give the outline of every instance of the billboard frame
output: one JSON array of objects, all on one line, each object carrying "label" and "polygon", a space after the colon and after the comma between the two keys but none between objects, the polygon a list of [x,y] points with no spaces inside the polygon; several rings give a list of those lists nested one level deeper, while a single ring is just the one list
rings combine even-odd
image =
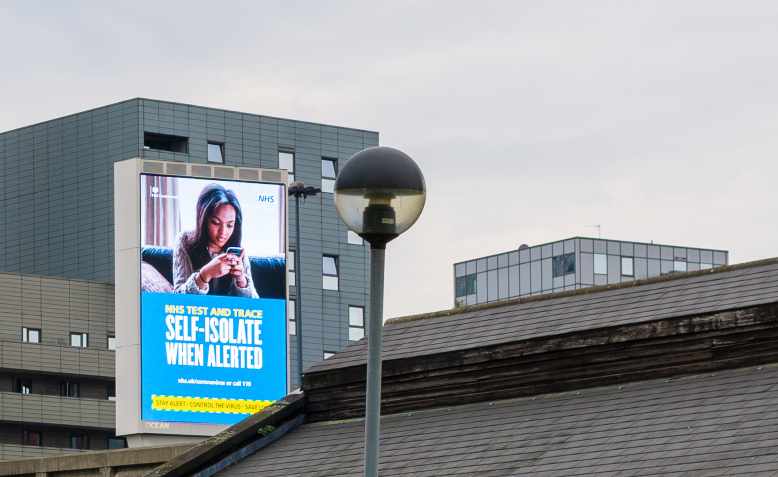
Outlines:
[{"label": "billboard frame", "polygon": [[[140,275],[141,245],[141,213],[140,180],[143,175],[150,175],[281,185],[284,203],[281,228],[284,234],[285,256],[289,254],[288,227],[288,178],[286,170],[226,166],[150,160],[135,158],[114,163],[114,253],[115,275],[115,327],[117,340],[116,357],[116,436],[126,436],[129,447],[169,444],[179,442],[190,442],[214,435],[228,427],[224,424],[211,424],[141,420],[141,279]],[[288,393],[291,383],[291,361],[287,314],[284,318],[287,375],[285,387]],[[288,308],[289,286],[287,281],[285,288],[285,297]],[[288,264],[285,259],[284,277],[288,277]]]}]

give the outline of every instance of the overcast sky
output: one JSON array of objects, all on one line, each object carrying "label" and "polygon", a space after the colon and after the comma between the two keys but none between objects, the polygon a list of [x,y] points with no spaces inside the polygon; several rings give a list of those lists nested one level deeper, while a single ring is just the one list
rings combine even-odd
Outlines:
[{"label": "overcast sky", "polygon": [[390,317],[451,307],[453,301],[452,264],[457,261],[577,235],[597,236],[592,224],[602,224],[602,237],[728,249],[733,263],[778,255],[778,26],[778,1],[615,1],[403,2],[384,2],[121,2],[0,2],[0,131],[128,98],[140,96],[380,131],[381,144],[401,148],[419,162],[428,183],[428,202],[419,223],[389,246],[385,310]]}]

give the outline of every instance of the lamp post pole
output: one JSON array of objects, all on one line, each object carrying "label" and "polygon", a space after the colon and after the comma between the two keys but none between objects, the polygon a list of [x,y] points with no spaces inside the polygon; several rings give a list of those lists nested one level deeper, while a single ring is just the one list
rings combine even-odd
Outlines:
[{"label": "lamp post pole", "polygon": [[322,190],[311,186],[306,187],[303,182],[297,181],[290,186],[288,191],[289,195],[295,197],[295,237],[296,241],[295,258],[295,285],[296,289],[295,310],[297,353],[297,363],[298,385],[302,387],[303,366],[302,316],[301,308],[302,295],[300,266],[301,237],[300,230],[300,216],[299,199],[301,196],[304,200],[309,196],[314,196]]},{"label": "lamp post pole", "polygon": [[378,246],[371,245],[370,257],[371,261],[370,274],[370,305],[368,327],[368,355],[367,372],[365,442],[365,476],[378,476],[380,421],[382,371],[381,362],[382,347],[383,313],[384,272],[385,258],[385,243]]}]

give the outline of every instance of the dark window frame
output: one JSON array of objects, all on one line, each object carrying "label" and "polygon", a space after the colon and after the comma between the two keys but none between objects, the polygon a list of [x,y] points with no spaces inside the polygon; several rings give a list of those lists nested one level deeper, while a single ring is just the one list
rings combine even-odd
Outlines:
[{"label": "dark window frame", "polygon": [[43,447],[43,434],[40,430],[24,429],[22,431],[22,445],[26,446]]},{"label": "dark window frame", "polygon": [[558,278],[573,274],[576,272],[576,266],[575,253],[568,253],[552,257],[552,278]]},{"label": "dark window frame", "polygon": [[188,154],[189,152],[189,139],[188,137],[166,134],[144,131],[144,150],[152,150]]},{"label": "dark window frame", "polygon": [[[210,164],[224,164],[226,161],[225,146],[224,142],[208,140],[207,143],[207,162]],[[219,150],[220,157],[220,161],[211,160],[211,146],[217,146]]]},{"label": "dark window frame", "polygon": [[15,392],[26,395],[32,394],[32,380],[28,378],[17,378],[14,385],[15,387]]},{"label": "dark window frame", "polygon": [[80,398],[80,383],[74,381],[67,380],[59,382],[59,394],[61,397]]},{"label": "dark window frame", "polygon": [[[89,449],[89,435],[85,433],[72,432],[69,436],[68,445],[69,443],[69,448],[76,449]],[[79,440],[73,440],[77,438]]]},{"label": "dark window frame", "polygon": [[[361,305],[348,305],[348,315],[349,319],[348,326],[348,341],[358,341],[364,338],[366,330],[364,315],[365,317],[365,307]],[[362,325],[352,324],[351,317],[351,308],[361,310],[362,316],[361,315]],[[354,340],[351,339],[351,329],[360,330],[362,334],[361,338]]]},{"label": "dark window frame", "polygon": [[[36,328],[26,327],[22,326],[22,342],[36,344],[40,344],[41,340],[41,328]],[[34,332],[37,333],[37,341],[30,341],[30,332]]]},{"label": "dark window frame", "polygon": [[[88,332],[73,332],[71,331],[69,335],[69,341],[70,347],[83,348],[88,348]],[[78,345],[73,345],[73,338],[78,335],[80,344]]]}]

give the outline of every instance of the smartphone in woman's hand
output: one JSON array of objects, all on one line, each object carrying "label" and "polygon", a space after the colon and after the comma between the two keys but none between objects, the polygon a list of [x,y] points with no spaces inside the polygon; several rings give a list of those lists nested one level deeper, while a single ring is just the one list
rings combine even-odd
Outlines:
[{"label": "smartphone in woman's hand", "polygon": [[240,257],[243,251],[244,250],[240,247],[228,247],[226,251],[227,254],[233,254],[239,257]]}]

